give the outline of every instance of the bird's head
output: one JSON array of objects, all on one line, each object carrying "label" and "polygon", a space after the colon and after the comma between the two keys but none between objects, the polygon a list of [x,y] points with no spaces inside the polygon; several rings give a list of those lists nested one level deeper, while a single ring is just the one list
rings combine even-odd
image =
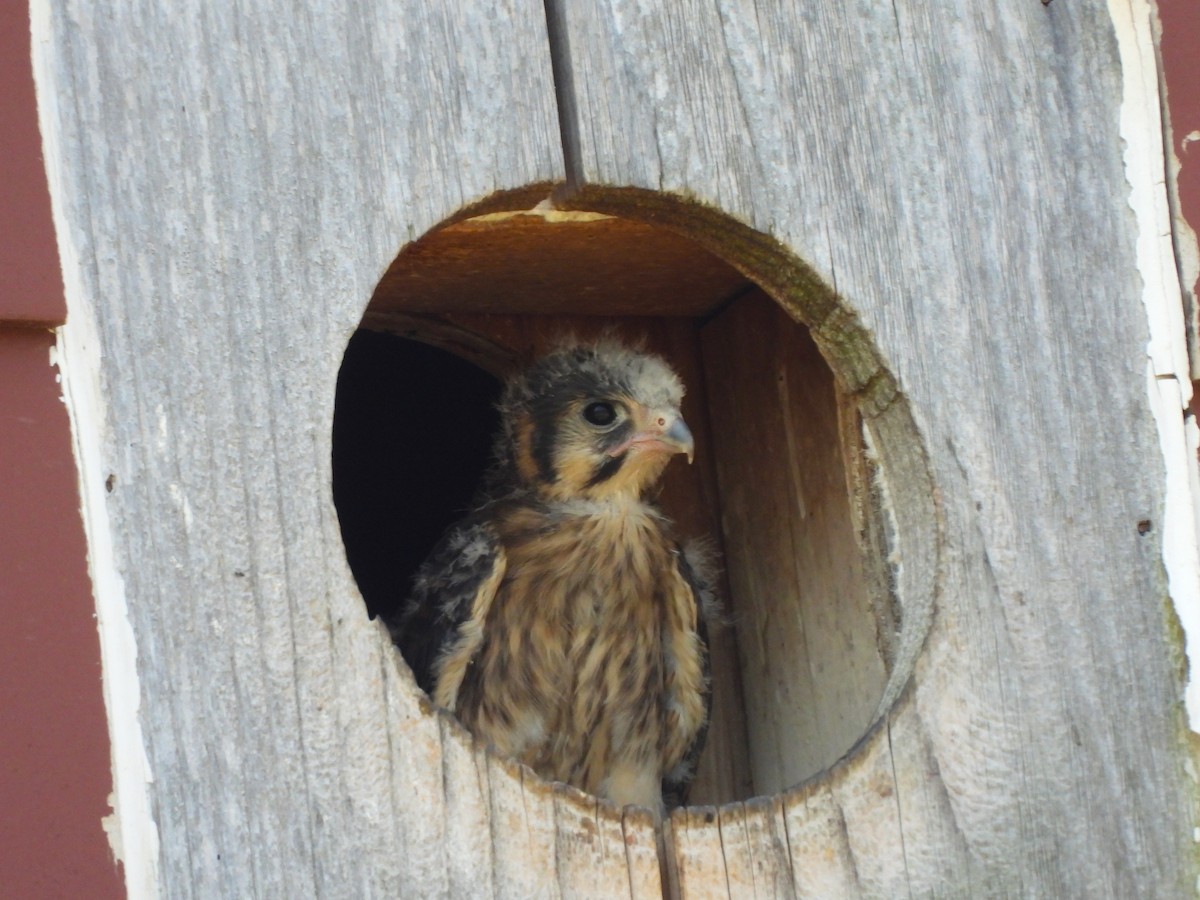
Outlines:
[{"label": "bird's head", "polygon": [[694,446],[691,434],[679,411],[684,389],[681,380],[661,358],[606,339],[596,343],[566,345],[543,358],[507,384],[499,409],[505,426],[498,449],[502,464],[510,465],[522,486],[549,500],[600,500],[640,497],[656,482],[671,456],[683,452],[691,462]]}]

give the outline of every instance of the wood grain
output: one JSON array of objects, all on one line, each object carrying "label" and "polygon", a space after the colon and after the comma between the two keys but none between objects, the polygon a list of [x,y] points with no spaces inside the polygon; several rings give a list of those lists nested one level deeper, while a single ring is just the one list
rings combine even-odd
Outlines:
[{"label": "wood grain", "polygon": [[684,900],[725,896],[730,892],[717,808],[709,806],[694,806],[677,810],[671,815],[669,854],[671,869],[673,893]]},{"label": "wood grain", "polygon": [[849,750],[873,720],[887,678],[877,641],[877,626],[863,573],[862,551],[853,531],[833,377],[805,330],[762,293],[741,299],[705,326],[703,335],[712,420],[717,423],[715,452],[722,502],[722,520],[736,627],[739,635],[755,794],[774,794],[823,770]]},{"label": "wood grain", "polygon": [[656,827],[649,812],[633,808],[623,810],[622,825],[630,883],[630,895],[635,900],[647,900],[667,895],[668,886],[664,881],[665,860],[659,855],[660,833],[656,833]]},{"label": "wood grain", "polygon": [[[983,893],[1058,896],[1180,895],[1196,881],[1179,690],[1159,536],[1138,535],[1136,523],[1163,510],[1163,463],[1145,395],[1147,324],[1120,146],[1121,67],[1111,21],[1091,8],[1060,3],[996,7],[758,3],[752,12],[732,2],[654,4],[613,0],[568,6],[565,17],[578,111],[582,189],[564,205],[661,221],[724,255],[807,322],[835,371],[853,394],[871,383],[870,368],[880,364],[893,375],[890,404],[908,407],[936,490],[940,556],[897,552],[900,615],[922,613],[909,602],[913,566],[937,577],[937,614],[923,649],[897,645],[897,668],[915,665],[915,701],[894,709],[885,773],[894,791],[841,795],[860,894]],[[915,495],[893,466],[911,464],[913,431],[873,417],[864,406],[898,520],[908,515]],[[776,240],[809,267],[782,278],[730,227],[713,227],[714,207]],[[942,799],[927,788],[931,778],[945,786]],[[900,695],[889,679],[885,708]]]},{"label": "wood grain", "polygon": [[[87,4],[53,0],[35,53],[60,243],[64,249],[76,394],[101,398],[95,431],[76,435],[102,461],[83,476],[92,511],[114,535],[115,578],[104,589],[123,590],[137,647],[138,713],[150,775],[151,823],[118,822],[129,842],[151,833],[159,845],[140,847],[150,888],[166,896],[444,896],[517,867],[494,858],[511,847],[492,831],[492,795],[522,797],[531,822],[553,822],[553,805],[480,763],[479,754],[421,704],[385,635],[369,621],[344,559],[331,495],[330,426],[339,360],[380,276],[407,241],[500,191],[531,207],[563,174],[541,3],[214,6],[187,2],[168,10],[131,0],[96,15]],[[515,847],[525,868],[539,846]],[[554,855],[534,860],[553,871]]]},{"label": "wood grain", "polygon": [[[381,630],[368,621],[343,556],[331,494],[330,427],[338,362],[380,279],[405,245],[451,218],[533,207],[570,168],[581,183],[558,203],[670,228],[724,258],[804,323],[866,425],[890,519],[897,630],[872,730],[832,768],[769,803],[678,811],[666,832],[668,886],[685,896],[792,886],[797,896],[1184,896],[1196,883],[1187,753],[1160,535],[1137,524],[1163,521],[1163,465],[1145,393],[1147,326],[1118,127],[1122,72],[1110,20],[1086,4],[870,5],[617,0],[561,6],[574,152],[563,165],[543,3],[247,4],[118,2],[100,13],[79,0],[44,0],[34,62],[69,309],[63,336],[88,529],[103,609],[129,612],[102,625],[102,641],[126,628],[136,649],[135,679],[112,682],[135,726],[117,742],[145,758],[147,778],[115,827],[138,866],[129,883],[166,896],[443,896],[476,883],[504,897],[594,890],[602,871],[639,897],[653,891],[653,827],[637,817],[593,810],[481,752],[426,706]],[[781,689],[834,705],[803,672]],[[796,727],[823,735],[834,711]]]},{"label": "wood grain", "polygon": [[563,897],[598,898],[606,897],[619,898],[632,896],[620,810],[568,785],[555,785],[555,806],[557,825],[556,857],[560,889]]},{"label": "wood grain", "polygon": [[782,806],[777,799],[765,799],[750,804],[738,803],[724,805],[719,811],[719,824],[730,897],[794,898],[790,853],[787,847],[782,818]]},{"label": "wood grain", "polygon": [[651,225],[613,217],[577,217],[549,212],[539,215],[489,215],[458,222],[430,234],[405,248],[382,278],[370,306],[377,312],[530,314],[572,316],[705,316],[749,286],[742,274],[693,242]]},{"label": "wood grain", "polygon": [[526,779],[536,780],[532,773],[515,762],[503,759],[495,754],[488,754],[495,896],[503,898],[554,897],[559,895],[555,867],[547,862],[555,858],[555,822],[554,809],[544,792],[526,788]]}]

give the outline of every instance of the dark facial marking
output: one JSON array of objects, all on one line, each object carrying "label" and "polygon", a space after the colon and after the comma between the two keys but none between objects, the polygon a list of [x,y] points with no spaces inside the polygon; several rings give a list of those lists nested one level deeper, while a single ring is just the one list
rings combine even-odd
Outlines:
[{"label": "dark facial marking", "polygon": [[[581,370],[577,368],[565,368],[564,363],[580,366],[596,357],[590,348],[578,348],[565,359],[561,356],[549,357],[526,374],[524,386],[525,404],[533,424],[530,451],[539,480],[550,485],[559,479],[555,464],[555,446],[559,436],[559,419],[572,404],[592,398],[584,410],[584,419],[594,426],[603,427],[615,420],[616,409],[611,401],[594,399],[614,396],[628,389],[616,373]],[[596,416],[603,418],[606,414],[610,417],[603,423]]]},{"label": "dark facial marking", "polygon": [[586,487],[590,488],[600,484],[613,477],[620,470],[628,455],[627,453],[623,453],[617,456],[607,458],[595,471],[587,483]]}]

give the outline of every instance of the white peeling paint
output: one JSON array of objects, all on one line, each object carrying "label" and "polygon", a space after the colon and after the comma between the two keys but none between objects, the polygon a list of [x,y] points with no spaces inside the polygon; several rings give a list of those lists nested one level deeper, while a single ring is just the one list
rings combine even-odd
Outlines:
[{"label": "white peeling paint", "polygon": [[1167,195],[1161,107],[1151,7],[1148,0],[1109,0],[1108,6],[1117,37],[1123,73],[1123,94],[1120,129],[1125,145],[1124,164],[1131,191],[1129,201],[1138,223],[1137,258],[1143,281],[1143,301],[1149,322],[1148,391],[1166,469],[1166,494],[1163,523],[1153,523],[1160,535],[1169,591],[1184,631],[1190,674],[1184,697],[1191,730],[1200,732],[1200,551],[1197,540],[1197,509],[1200,504],[1200,475],[1197,471],[1197,432],[1194,423],[1185,423],[1184,411],[1191,397],[1182,293],[1177,272]]},{"label": "white peeling paint", "polygon": [[92,306],[81,277],[81,262],[65,212],[66,200],[61,176],[65,163],[58,132],[58,102],[50,11],[47,0],[33,0],[31,7],[34,70],[41,132],[68,311],[67,325],[57,330],[57,362],[70,421],[88,549],[88,563],[95,599],[100,641],[104,697],[109,724],[114,788],[111,798],[113,813],[101,823],[116,857],[123,862],[128,896],[136,900],[158,897],[158,831],[152,814],[149,786],[153,781],[139,718],[140,697],[136,638],[129,616],[124,581],[115,563],[114,542],[106,507],[108,467],[103,458],[106,406],[99,375],[99,343]]}]

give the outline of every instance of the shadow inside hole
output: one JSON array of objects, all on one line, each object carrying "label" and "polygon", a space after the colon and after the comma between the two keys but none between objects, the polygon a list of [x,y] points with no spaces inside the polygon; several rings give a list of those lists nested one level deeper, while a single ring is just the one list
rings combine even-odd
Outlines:
[{"label": "shadow inside hole", "polygon": [[448,351],[385,333],[359,330],[349,342],[338,378],[333,428],[333,491],[349,565],[372,617],[391,615],[408,595],[414,573],[446,529],[468,509],[490,457],[491,440],[499,422],[495,407],[502,384],[490,374]]}]

